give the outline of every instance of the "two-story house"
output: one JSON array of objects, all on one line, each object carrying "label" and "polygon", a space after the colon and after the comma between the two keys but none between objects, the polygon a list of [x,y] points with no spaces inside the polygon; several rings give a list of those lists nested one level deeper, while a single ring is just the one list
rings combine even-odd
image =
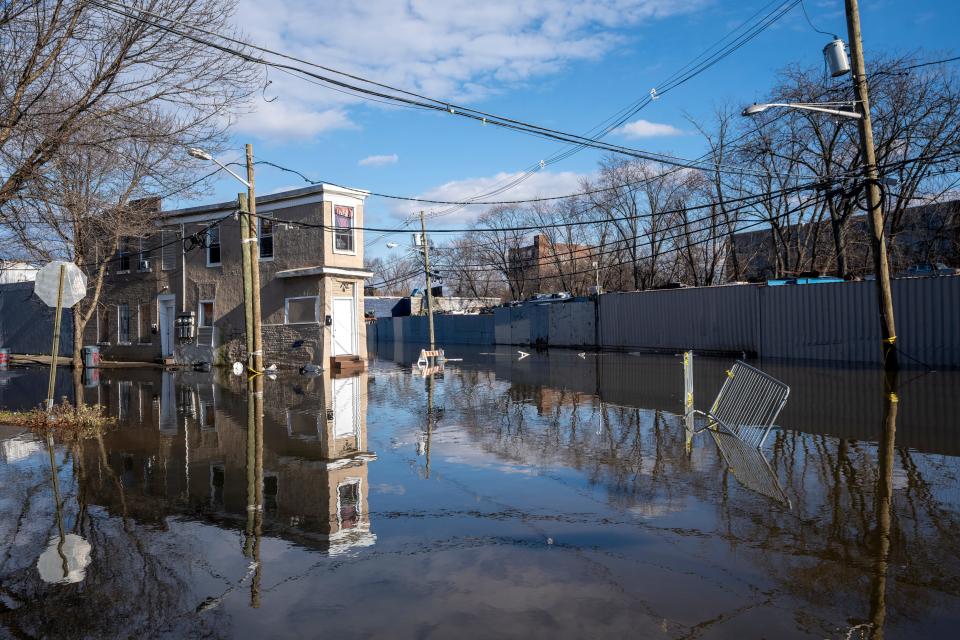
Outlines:
[{"label": "two-story house", "polygon": [[[110,264],[95,320],[87,325],[84,344],[98,344],[106,360],[192,364],[203,362],[219,365],[245,360],[245,351],[240,222],[235,201],[158,212],[158,230],[149,237],[128,239]],[[257,197],[257,215],[264,363],[294,368],[311,362],[327,369],[334,356],[366,357],[363,290],[364,280],[373,274],[363,269],[363,210],[367,192],[323,184]]]}]

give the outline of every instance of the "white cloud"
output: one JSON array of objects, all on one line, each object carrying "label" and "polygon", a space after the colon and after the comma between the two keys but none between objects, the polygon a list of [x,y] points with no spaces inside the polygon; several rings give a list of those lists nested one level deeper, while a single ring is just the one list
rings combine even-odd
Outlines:
[{"label": "white cloud", "polygon": [[651,122],[643,119],[640,119],[623,125],[614,131],[627,138],[644,138],[683,135],[683,131],[669,124]]},{"label": "white cloud", "polygon": [[297,101],[287,102],[279,99],[273,102],[259,102],[254,112],[241,118],[237,125],[237,131],[257,136],[261,138],[294,140],[299,139],[311,139],[323,132],[336,129],[356,128],[355,124],[350,120],[343,108],[338,107],[318,110]]},{"label": "white cloud", "polygon": [[[451,181],[437,186],[420,193],[416,197],[424,199],[460,202],[479,196],[481,200],[522,200],[540,197],[548,197],[580,192],[582,180],[591,176],[574,172],[559,172],[541,171],[534,174],[499,196],[482,197],[485,193],[523,177],[523,173],[501,172],[490,176],[469,178]],[[469,205],[461,208],[444,205],[405,202],[394,205],[393,214],[399,218],[404,218],[424,208],[428,213],[443,213],[433,224],[438,226],[470,222],[483,212],[490,208],[490,205]]]},{"label": "white cloud", "polygon": [[358,165],[363,166],[382,166],[390,164],[396,164],[398,161],[398,155],[394,153],[395,154],[381,155],[372,155],[358,161]]},{"label": "white cloud", "polygon": [[[370,0],[360,3],[350,0],[240,0],[237,20],[252,41],[323,65],[435,97],[468,103],[518,84],[558,72],[572,62],[599,59],[634,36],[636,26],[676,14],[692,13],[710,0],[459,0],[408,0]],[[277,96],[276,102],[256,101],[254,122],[266,119],[269,125],[259,131],[270,136],[293,133],[298,127],[312,135],[349,123],[343,109],[360,101],[357,97],[333,91],[272,71],[266,96]],[[276,117],[283,113],[292,119],[289,124]]]}]

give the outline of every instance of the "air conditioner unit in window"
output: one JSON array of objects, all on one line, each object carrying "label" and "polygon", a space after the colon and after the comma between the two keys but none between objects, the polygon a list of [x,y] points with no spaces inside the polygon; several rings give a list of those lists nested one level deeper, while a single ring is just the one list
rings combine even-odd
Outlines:
[{"label": "air conditioner unit in window", "polygon": [[138,264],[138,269],[141,271],[149,271],[150,269],[150,260],[148,259],[146,260],[140,260]]}]

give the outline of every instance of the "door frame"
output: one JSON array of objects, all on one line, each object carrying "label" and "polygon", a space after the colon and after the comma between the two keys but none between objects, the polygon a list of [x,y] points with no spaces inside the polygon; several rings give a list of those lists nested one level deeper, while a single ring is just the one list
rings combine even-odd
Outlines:
[{"label": "door frame", "polygon": [[[161,352],[161,357],[170,357],[174,355],[176,338],[175,340],[176,296],[171,294],[157,296],[157,309],[158,329],[160,334]],[[164,340],[164,327],[161,318],[161,311],[166,303],[169,303],[169,313],[164,313],[170,317],[166,320],[169,326],[169,334],[168,343],[165,349]]]},{"label": "door frame", "polygon": [[349,300],[351,304],[353,320],[350,331],[351,337],[351,353],[338,355],[359,355],[359,321],[357,309],[357,286],[355,282],[353,285],[353,292],[351,296],[333,295],[331,302],[332,321],[331,340],[331,354],[336,356],[336,342],[334,336],[337,324],[336,300]]}]

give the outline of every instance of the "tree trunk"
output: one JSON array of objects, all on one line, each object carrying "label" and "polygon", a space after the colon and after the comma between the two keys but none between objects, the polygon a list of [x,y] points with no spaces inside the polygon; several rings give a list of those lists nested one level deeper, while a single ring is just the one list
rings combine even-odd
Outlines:
[{"label": "tree trunk", "polygon": [[73,347],[72,366],[75,371],[82,371],[83,367],[83,356],[82,352],[83,338],[86,322],[83,317],[79,304],[72,308],[73,326]]}]

